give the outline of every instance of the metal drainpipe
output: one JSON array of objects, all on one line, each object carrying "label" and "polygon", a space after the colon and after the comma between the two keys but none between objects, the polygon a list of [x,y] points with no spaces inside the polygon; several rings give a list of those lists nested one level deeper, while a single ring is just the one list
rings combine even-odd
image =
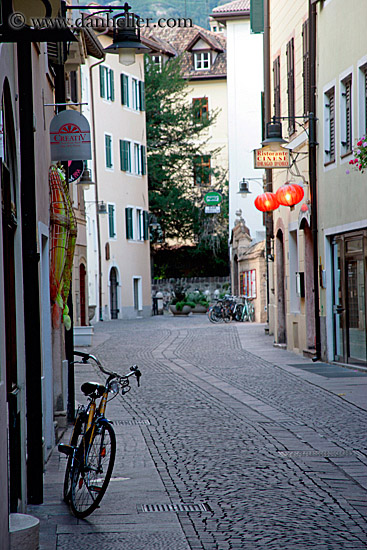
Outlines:
[{"label": "metal drainpipe", "polygon": [[32,70],[32,44],[28,42],[18,42],[17,47],[19,106],[19,114],[21,177],[20,193],[21,205],[24,311],[25,359],[26,365],[27,447],[27,495],[29,504],[41,504],[43,500],[43,453],[42,430],[42,389],[41,385],[42,369],[40,305],[39,274],[39,255],[37,247],[37,208],[35,166],[33,89]]},{"label": "metal drainpipe", "polygon": [[97,234],[98,248],[98,273],[99,295],[99,321],[103,321],[102,306],[102,265],[101,244],[100,223],[98,209],[98,202],[99,198],[98,191],[97,163],[96,152],[96,138],[95,117],[94,94],[92,73],[92,69],[105,61],[105,55],[101,60],[94,64],[89,67],[90,88],[91,96],[91,109],[93,133],[93,161],[94,169],[95,189],[96,211]]},{"label": "metal drainpipe", "polygon": [[319,305],[319,290],[318,255],[318,229],[317,206],[317,174],[316,170],[317,162],[316,121],[316,12],[316,4],[309,0],[309,15],[310,37],[310,77],[309,100],[310,117],[309,120],[309,133],[310,137],[309,142],[309,170],[311,197],[311,207],[312,211],[311,224],[311,228],[313,240],[313,264],[314,286],[315,327],[316,347],[316,355],[313,359],[313,361],[321,360],[321,335]]}]

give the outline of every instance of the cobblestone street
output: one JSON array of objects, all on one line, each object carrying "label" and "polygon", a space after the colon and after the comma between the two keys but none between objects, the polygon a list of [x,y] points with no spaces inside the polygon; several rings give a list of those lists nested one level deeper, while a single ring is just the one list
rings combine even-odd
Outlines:
[{"label": "cobblestone street", "polygon": [[[71,550],[97,548],[104,550],[231,550],[306,550],[367,549],[367,446],[366,442],[367,408],[367,374],[333,365],[325,366],[272,346],[272,337],[264,335],[264,325],[241,323],[213,325],[203,316],[180,318],[165,316],[128,322],[118,321],[97,324],[92,350],[109,369],[124,373],[134,362],[140,366],[143,374],[140,389],[134,384],[128,395],[111,403],[106,415],[113,420],[117,434],[117,460],[112,481],[99,509],[85,521],[77,521],[61,501],[64,462],[55,450],[47,467],[45,504],[30,511],[41,518],[41,550]],[[87,367],[77,367],[76,388],[88,377],[98,379],[98,375]],[[171,510],[166,506],[175,504],[188,505],[190,509]]]}]

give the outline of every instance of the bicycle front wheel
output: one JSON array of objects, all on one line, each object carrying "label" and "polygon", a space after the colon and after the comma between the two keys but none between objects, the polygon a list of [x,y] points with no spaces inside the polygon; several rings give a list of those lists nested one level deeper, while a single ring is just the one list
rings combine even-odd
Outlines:
[{"label": "bicycle front wheel", "polygon": [[116,439],[114,431],[111,425],[106,422],[101,422],[95,426],[93,435],[93,427],[80,444],[74,464],[71,487],[71,509],[74,515],[78,518],[84,518],[91,514],[98,506],[104,495],[108,486],[111,477],[115,459],[116,451]]},{"label": "bicycle front wheel", "polygon": [[255,318],[255,310],[253,304],[250,304],[249,307],[249,320],[250,322],[254,322]]}]

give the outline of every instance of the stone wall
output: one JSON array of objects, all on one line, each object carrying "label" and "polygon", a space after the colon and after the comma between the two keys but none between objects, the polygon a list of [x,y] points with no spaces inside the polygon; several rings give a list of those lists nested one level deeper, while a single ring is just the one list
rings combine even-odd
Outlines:
[{"label": "stone wall", "polygon": [[172,290],[175,285],[179,283],[186,289],[186,292],[191,292],[198,290],[202,292],[209,291],[213,299],[214,293],[218,289],[220,293],[223,292],[230,293],[230,276],[225,277],[198,277],[174,279],[168,279],[152,280],[152,297],[158,292],[162,292],[165,297],[171,296]]}]

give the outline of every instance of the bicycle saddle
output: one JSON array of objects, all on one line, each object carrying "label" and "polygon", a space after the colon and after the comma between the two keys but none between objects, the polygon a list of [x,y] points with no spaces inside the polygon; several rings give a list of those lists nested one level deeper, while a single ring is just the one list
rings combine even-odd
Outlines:
[{"label": "bicycle saddle", "polygon": [[82,383],[81,390],[86,396],[89,396],[95,393],[97,393],[98,398],[99,397],[103,395],[105,387],[101,384],[94,382],[87,382],[83,384]]}]

